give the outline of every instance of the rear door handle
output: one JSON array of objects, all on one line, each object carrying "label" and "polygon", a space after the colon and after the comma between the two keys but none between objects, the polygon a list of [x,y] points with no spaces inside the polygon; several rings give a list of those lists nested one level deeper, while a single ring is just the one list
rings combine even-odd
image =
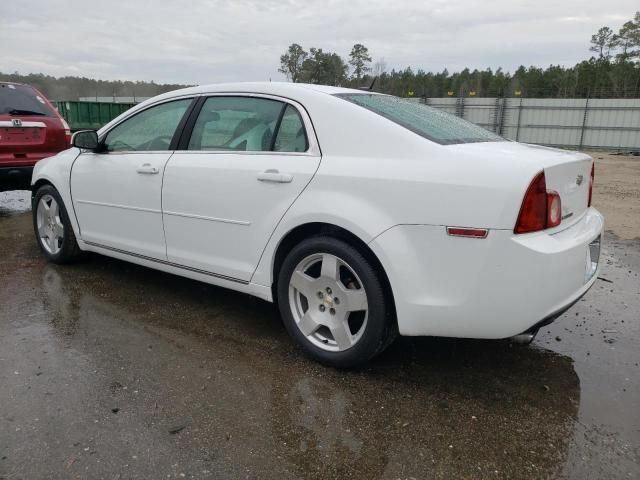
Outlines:
[{"label": "rear door handle", "polygon": [[293,178],[291,174],[284,173],[280,173],[277,169],[269,169],[265,171],[258,174],[257,177],[258,181],[281,183],[288,183],[292,182]]},{"label": "rear door handle", "polygon": [[158,168],[153,166],[149,163],[144,163],[137,168],[137,173],[144,174],[156,174],[160,173]]}]

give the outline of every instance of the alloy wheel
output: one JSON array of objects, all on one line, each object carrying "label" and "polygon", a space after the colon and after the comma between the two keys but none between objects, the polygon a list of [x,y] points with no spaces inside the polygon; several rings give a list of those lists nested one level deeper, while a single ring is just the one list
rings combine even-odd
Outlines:
[{"label": "alloy wheel", "polygon": [[309,341],[321,349],[328,351],[344,351],[354,346],[361,338],[367,325],[368,311],[367,297],[363,284],[354,270],[345,260],[328,253],[319,253],[308,256],[298,263],[291,276],[289,284],[289,303],[296,325]]},{"label": "alloy wheel", "polygon": [[53,196],[46,194],[40,198],[37,207],[36,218],[37,224],[37,228],[39,240],[43,248],[50,254],[55,255],[59,253],[62,248],[64,237],[64,228],[60,216],[60,208]]}]

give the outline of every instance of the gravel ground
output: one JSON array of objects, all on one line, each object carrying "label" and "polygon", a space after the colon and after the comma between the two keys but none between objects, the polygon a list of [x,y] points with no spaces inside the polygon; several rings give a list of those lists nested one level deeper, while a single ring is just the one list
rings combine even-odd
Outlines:
[{"label": "gravel ground", "polygon": [[609,154],[598,152],[589,152],[595,160],[596,167],[593,203],[605,216],[608,229],[614,232],[620,237],[626,239],[640,239],[640,156],[628,156]]},{"label": "gravel ground", "polygon": [[292,344],[271,305],[254,298],[96,255],[79,264],[63,267],[45,263],[33,239],[28,192],[0,194],[0,479],[81,478],[365,478],[554,478],[585,479],[640,478],[640,216],[638,210],[639,159],[597,154],[595,205],[608,217],[600,278],[586,296],[556,322],[544,328],[530,347],[517,347],[504,342],[403,337],[365,368],[353,371],[327,369],[303,358]]}]

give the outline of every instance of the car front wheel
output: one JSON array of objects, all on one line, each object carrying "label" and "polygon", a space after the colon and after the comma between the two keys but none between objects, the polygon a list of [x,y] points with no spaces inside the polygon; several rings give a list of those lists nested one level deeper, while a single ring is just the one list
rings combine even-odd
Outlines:
[{"label": "car front wheel", "polygon": [[60,196],[56,189],[49,184],[38,188],[33,201],[33,221],[35,234],[39,247],[49,261],[61,264],[70,262],[78,258],[81,252],[78,246],[66,209]]},{"label": "car front wheel", "polygon": [[332,237],[314,237],[304,241],[293,248],[284,261],[278,278],[278,303],[284,323],[289,333],[309,356],[326,365],[337,367],[351,367],[365,362],[384,349],[395,336],[394,322],[390,314],[390,306],[380,278],[381,273],[355,248],[343,241]]}]

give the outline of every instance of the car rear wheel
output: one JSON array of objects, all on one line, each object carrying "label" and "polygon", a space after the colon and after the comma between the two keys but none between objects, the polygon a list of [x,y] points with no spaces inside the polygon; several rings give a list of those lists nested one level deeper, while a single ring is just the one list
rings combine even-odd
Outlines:
[{"label": "car rear wheel", "polygon": [[309,356],[326,365],[337,367],[351,367],[365,362],[383,350],[395,336],[394,322],[390,314],[390,306],[380,278],[380,274],[358,250],[341,240],[330,237],[315,237],[306,240],[294,247],[284,261],[278,279],[278,303],[284,323],[289,333]]},{"label": "car rear wheel", "polygon": [[81,254],[66,209],[60,196],[56,189],[50,185],[45,185],[38,189],[33,201],[33,219],[35,235],[40,248],[49,261],[61,264],[70,262],[78,258]]}]

